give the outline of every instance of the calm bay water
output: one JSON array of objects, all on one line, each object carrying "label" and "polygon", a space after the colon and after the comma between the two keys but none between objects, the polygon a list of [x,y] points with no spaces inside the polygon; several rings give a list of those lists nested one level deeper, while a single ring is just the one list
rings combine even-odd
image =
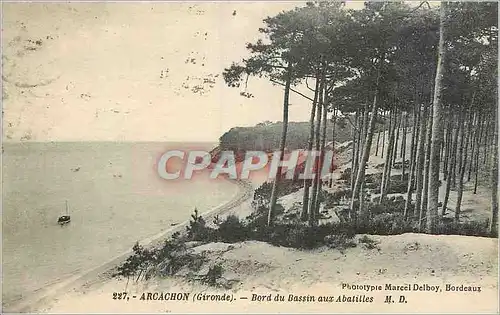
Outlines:
[{"label": "calm bay water", "polygon": [[[155,169],[155,160],[167,149],[187,149],[192,148],[210,150],[211,144],[80,142],[68,143],[32,143],[4,144],[3,165],[3,203],[2,207],[3,235],[3,305],[14,302],[38,289],[99,265],[128,249],[137,241],[156,234],[176,223],[187,220],[195,207],[202,213],[232,198],[237,191],[237,186],[224,180],[210,180],[205,176],[201,175],[190,181],[181,180],[171,182],[158,178]],[[62,227],[57,225],[57,218],[65,213],[66,199],[70,207],[71,223]]]}]

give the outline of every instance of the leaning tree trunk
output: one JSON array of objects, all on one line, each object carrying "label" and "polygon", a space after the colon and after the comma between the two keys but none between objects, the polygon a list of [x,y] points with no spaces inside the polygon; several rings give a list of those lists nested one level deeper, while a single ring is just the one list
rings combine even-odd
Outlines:
[{"label": "leaning tree trunk", "polygon": [[[323,93],[325,88],[325,70],[323,67],[320,83],[318,100],[315,133],[315,149],[318,153],[320,150],[320,132],[322,116],[324,97]],[[317,202],[318,190],[318,184],[317,177],[319,166],[319,162],[317,158],[315,164],[315,177],[313,180],[312,190],[308,206],[309,221],[309,225],[314,226],[317,221],[315,209],[315,206]]]},{"label": "leaning tree trunk", "polygon": [[[310,133],[308,138],[307,149],[307,154],[311,154],[313,146],[314,136],[314,123],[318,97],[319,93],[319,85],[320,77],[319,79],[319,72],[316,76],[316,80],[315,93],[311,110],[310,118],[309,123]],[[304,190],[302,207],[301,216],[301,220],[303,221],[307,220],[308,216],[309,192],[311,185],[311,180],[306,177],[304,180]]]},{"label": "leaning tree trunk", "polygon": [[[320,153],[321,151],[320,157],[319,166],[316,171],[316,178],[318,189],[316,193],[314,206],[315,216],[318,217],[319,215],[320,199],[321,193],[323,189],[323,182],[322,173],[325,155],[326,136],[327,124],[327,109],[326,102],[323,102],[322,123],[322,131],[321,138]],[[325,93],[326,95],[326,90]]]},{"label": "leaning tree trunk", "polygon": [[[288,63],[287,70],[286,80],[284,93],[283,110],[283,122],[281,139],[280,146],[280,150],[281,154],[279,158],[280,162],[281,162],[284,156],[288,124],[288,118],[289,98],[290,92],[292,71],[292,67],[291,63]],[[281,167],[278,167],[278,171],[274,180],[272,188],[269,210],[268,211],[268,218],[267,223],[270,227],[274,222],[274,213],[276,205],[277,199],[277,187],[281,177]]]},{"label": "leaning tree trunk", "polygon": [[442,102],[441,98],[442,90],[442,81],[444,73],[445,45],[445,31],[446,9],[447,3],[442,1],[440,11],[440,33],[437,68],[436,71],[434,91],[434,97],[432,111],[432,130],[431,143],[430,158],[428,203],[426,229],[426,233],[435,233],[437,229],[438,218],[439,187],[440,185],[439,179],[440,165],[440,152],[443,139],[442,140],[443,135],[441,131],[442,125]]},{"label": "leaning tree trunk", "polygon": [[352,192],[352,196],[350,208],[350,214],[352,219],[356,222],[357,215],[355,207],[355,202],[359,195],[361,189],[361,185],[364,180],[365,174],[365,170],[369,157],[371,145],[373,138],[373,134],[374,130],[377,111],[378,107],[378,103],[379,85],[380,79],[384,57],[381,57],[379,61],[377,76],[375,87],[375,91],[372,104],[371,111],[371,115],[368,127],[368,133],[364,145],[362,158],[359,165],[355,183],[354,188]]}]

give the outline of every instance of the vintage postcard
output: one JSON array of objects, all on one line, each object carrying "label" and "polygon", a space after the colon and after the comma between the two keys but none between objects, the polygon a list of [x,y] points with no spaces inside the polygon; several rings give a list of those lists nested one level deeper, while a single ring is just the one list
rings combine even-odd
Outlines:
[{"label": "vintage postcard", "polygon": [[498,314],[498,2],[377,1],[117,2],[13,2],[2,2],[2,312],[7,313],[440,313]]}]

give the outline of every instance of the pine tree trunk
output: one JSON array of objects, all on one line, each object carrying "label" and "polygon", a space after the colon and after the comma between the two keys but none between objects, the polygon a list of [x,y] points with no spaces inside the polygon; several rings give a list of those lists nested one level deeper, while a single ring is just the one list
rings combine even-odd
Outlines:
[{"label": "pine tree trunk", "polygon": [[471,133],[473,133],[472,139],[471,152],[471,157],[469,161],[469,164],[467,174],[467,178],[466,182],[469,182],[471,178],[473,166],[475,159],[474,159],[476,148],[476,142],[477,144],[479,133],[478,135],[477,128],[478,130],[479,117],[474,113],[473,123],[471,127]]},{"label": "pine tree trunk", "polygon": [[386,115],[384,114],[382,130],[382,143],[381,154],[381,158],[385,157],[384,156],[385,147],[386,133]]},{"label": "pine tree trunk", "polygon": [[401,152],[400,156],[402,159],[402,170],[401,181],[403,181],[404,180],[406,164],[406,151],[407,131],[407,115],[408,114],[404,113],[404,118],[402,115],[403,125],[403,132],[402,143],[400,152]]},{"label": "pine tree trunk", "polygon": [[421,204],[419,218],[420,218],[419,225],[419,231],[422,231],[423,227],[424,219],[426,218],[426,214],[428,202],[429,175],[430,165],[430,158],[431,140],[433,120],[432,119],[432,104],[429,110],[429,115],[427,119],[426,139],[425,146],[426,146],[425,151],[425,158],[424,173],[423,188]]},{"label": "pine tree trunk", "polygon": [[[325,152],[326,139],[327,121],[327,109],[326,102],[323,102],[322,121],[322,128],[321,141],[320,150],[321,152],[320,157],[319,166],[316,172],[316,178],[318,189],[315,198],[315,206],[314,208],[316,217],[319,217],[320,199],[321,193],[323,189],[323,184],[322,171],[324,162]],[[326,90],[325,93],[326,95]]]},{"label": "pine tree trunk", "polygon": [[457,156],[458,137],[459,131],[461,128],[460,123],[458,123],[454,133],[452,129],[453,137],[451,147],[451,160],[448,168],[447,171],[446,190],[442,208],[442,217],[446,214],[448,202],[449,200],[449,196],[452,184],[452,173],[455,167]]},{"label": "pine tree trunk", "polygon": [[379,130],[377,137],[376,149],[375,156],[378,156],[379,148],[379,144],[381,132]]},{"label": "pine tree trunk", "polygon": [[473,194],[477,194],[478,183],[479,163],[480,148],[480,144],[483,134],[484,129],[484,125],[480,119],[479,122],[479,128],[480,128],[478,141],[477,146],[477,148],[475,158],[474,173],[475,177],[474,184],[474,189]]},{"label": "pine tree trunk", "polygon": [[[382,201],[384,192],[385,179],[387,175],[387,168],[389,164],[389,160],[388,162],[389,156],[390,158],[389,152],[386,152],[385,155],[386,157],[384,161],[384,166],[382,174],[382,178],[380,184],[379,190],[380,194],[379,201],[379,205]],[[392,118],[393,114],[392,110],[390,111],[389,112],[389,142],[391,141],[392,127],[393,122]],[[387,151],[391,151],[390,150],[390,144],[388,144]]]},{"label": "pine tree trunk", "polygon": [[365,185],[364,180],[361,184],[360,194],[359,203],[359,207],[360,211],[363,211],[365,203],[364,202],[365,196],[364,187]]},{"label": "pine tree trunk", "polygon": [[364,141],[363,139],[364,125],[365,112],[365,108],[363,108],[361,112],[360,116],[358,120],[358,124],[357,143],[358,143],[356,155],[356,166],[357,164],[356,172],[357,172],[359,165],[362,150]]},{"label": "pine tree trunk", "polygon": [[396,129],[395,141],[393,145],[394,145],[393,151],[394,155],[393,153],[391,168],[396,162],[397,158],[399,139],[400,135],[401,123],[402,119],[403,118],[399,119],[394,118],[398,121]]},{"label": "pine tree trunk", "polygon": [[[365,143],[368,132],[369,122],[369,99],[367,99],[364,108],[365,106],[365,112],[363,132],[363,144]],[[370,142],[369,152],[371,153],[371,144]]]},{"label": "pine tree trunk", "polygon": [[457,200],[455,211],[455,220],[457,224],[460,221],[461,205],[463,195],[464,183],[464,178],[467,161],[467,154],[468,154],[467,150],[469,142],[469,137],[471,129],[471,122],[469,118],[467,126],[464,126],[464,129],[467,128],[467,132],[464,131],[465,135],[465,143],[463,147],[462,151],[458,158],[461,159],[460,167],[458,171],[459,172],[458,177]]},{"label": "pine tree trunk", "polygon": [[379,60],[379,64],[378,68],[374,94],[373,101],[371,109],[371,115],[368,129],[368,133],[364,145],[362,158],[360,162],[359,169],[357,173],[355,184],[352,192],[352,196],[350,208],[351,216],[354,220],[356,222],[357,215],[355,207],[355,201],[359,196],[361,185],[364,180],[365,174],[365,169],[369,159],[371,144],[373,139],[373,135],[377,113],[378,107],[378,99],[380,79],[384,57],[383,55]]},{"label": "pine tree trunk", "polygon": [[[312,150],[313,146],[314,138],[314,123],[318,97],[319,93],[319,85],[320,77],[319,79],[319,72],[316,76],[315,91],[314,97],[311,110],[309,124],[309,129],[310,133],[308,138],[307,149],[308,154],[310,154]],[[308,216],[309,192],[311,185],[311,179],[304,178],[304,190],[302,207],[301,216],[301,220],[303,221],[307,220]]]},{"label": "pine tree trunk", "polygon": [[493,149],[492,161],[491,182],[491,216],[489,224],[489,232],[492,237],[498,237],[498,181],[499,172],[498,171],[498,131],[499,127],[498,114],[498,108],[495,112],[495,127],[493,137],[494,142]]},{"label": "pine tree trunk", "polygon": [[[388,155],[388,151],[390,150],[389,143],[387,147],[387,152],[385,152],[385,154],[386,158],[384,162],[384,166],[383,175],[381,183],[380,190],[381,191],[385,182],[385,178],[386,170],[388,163],[387,157]],[[393,123],[393,118],[392,120],[393,114],[392,110],[390,111],[389,112],[389,120],[388,133],[389,140],[388,140],[390,143],[390,137],[392,129]]]},{"label": "pine tree trunk", "polygon": [[438,57],[437,67],[435,76],[434,95],[432,110],[432,132],[430,146],[430,153],[429,184],[426,232],[430,234],[436,233],[439,218],[438,213],[440,179],[440,154],[443,140],[442,125],[442,82],[444,74],[445,44],[445,25],[447,6],[446,2],[442,2],[440,10],[440,33]]},{"label": "pine tree trunk", "polygon": [[[387,147],[388,149],[386,153],[386,160],[384,166],[383,175],[381,183],[379,204],[382,203],[385,198],[387,193],[391,170],[391,162],[393,158],[395,152],[394,151],[395,146],[394,144],[396,131],[395,130],[397,125],[396,121],[397,117],[397,112],[394,112],[394,115],[393,115],[391,111],[391,117],[392,125],[390,122],[389,135],[389,142]],[[392,116],[394,116],[394,120],[393,121]]]},{"label": "pine tree trunk", "polygon": [[350,183],[351,191],[354,189],[355,177],[357,173],[357,163],[358,159],[357,156],[359,143],[357,143],[357,132],[360,132],[358,128],[357,130],[355,129],[359,127],[358,124],[358,118],[359,114],[356,110],[355,119],[355,124],[356,128],[353,127],[353,131],[352,133],[353,139],[352,154]]},{"label": "pine tree trunk", "polygon": [[333,184],[333,174],[335,166],[334,164],[335,156],[335,137],[336,117],[336,109],[334,108],[333,107],[332,124],[333,124],[332,129],[332,152],[331,171],[329,184],[329,188],[332,188]]},{"label": "pine tree trunk", "polygon": [[487,121],[486,123],[486,127],[484,141],[483,164],[487,164],[488,160],[488,149],[487,151],[489,135],[490,127],[490,121]]},{"label": "pine tree trunk", "polygon": [[405,204],[404,215],[405,219],[407,219],[409,214],[409,208],[411,204],[412,200],[412,193],[414,189],[413,183],[415,180],[416,159],[417,145],[416,137],[418,136],[419,124],[420,124],[419,119],[419,113],[417,110],[417,104],[413,111],[413,120],[412,118],[413,123],[411,143],[410,158],[410,168],[408,184],[407,191],[407,196]]},{"label": "pine tree trunk", "polygon": [[[281,154],[279,160],[282,161],[284,154],[285,149],[287,132],[288,124],[288,117],[289,97],[290,93],[292,70],[292,66],[290,62],[287,67],[287,73],[285,86],[283,106],[283,122],[281,139],[280,144],[280,150]],[[274,213],[276,205],[277,199],[277,188],[280,177],[281,169],[282,168],[278,167],[278,171],[273,184],[272,188],[270,204],[268,212],[268,221],[267,219],[268,226],[272,226],[274,222]]]},{"label": "pine tree trunk", "polygon": [[425,146],[426,124],[428,112],[428,107],[426,104],[424,107],[423,114],[421,115],[420,126],[418,141],[417,155],[416,157],[417,161],[416,176],[416,191],[414,212],[414,216],[417,217],[417,214],[420,212],[423,187],[423,179],[425,160]]},{"label": "pine tree trunk", "polygon": [[[398,117],[398,113],[397,109],[394,115],[394,121],[392,133],[392,140],[393,141],[389,140],[391,145],[390,156],[389,161],[394,161],[395,159],[397,146],[395,144],[395,140],[398,138],[394,135],[396,135],[396,131],[399,130],[400,123]],[[386,196],[389,189],[391,176],[392,169],[393,167],[393,163],[389,163],[387,170],[387,176],[385,177],[384,192]]]},{"label": "pine tree trunk", "polygon": [[448,175],[448,168],[450,163],[449,158],[450,160],[450,152],[452,141],[452,131],[453,127],[452,122],[451,120],[447,125],[445,134],[446,138],[444,147],[443,168],[443,179],[447,181]]},{"label": "pine tree trunk", "polygon": [[[323,93],[325,88],[325,70],[323,67],[321,78],[319,90],[320,90],[318,99],[317,112],[315,132],[315,150],[319,152],[320,150],[320,136],[322,116],[324,97]],[[315,226],[317,222],[315,207],[317,203],[318,189],[318,183],[317,176],[320,162],[317,158],[315,165],[315,179],[313,180],[312,193],[308,204],[309,224],[311,226]]]}]

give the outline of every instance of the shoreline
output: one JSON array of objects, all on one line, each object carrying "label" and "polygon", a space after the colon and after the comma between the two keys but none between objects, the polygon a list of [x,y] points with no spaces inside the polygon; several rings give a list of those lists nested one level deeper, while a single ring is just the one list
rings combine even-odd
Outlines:
[{"label": "shoreline", "polygon": [[[132,249],[118,255],[104,263],[81,273],[74,275],[48,287],[34,292],[29,298],[20,300],[9,305],[2,305],[3,312],[19,313],[20,312],[30,312],[38,306],[51,300],[63,291],[75,290],[80,287],[93,280],[99,279],[101,277],[107,278],[111,270],[127,259],[132,252]],[[227,180],[238,186],[237,192],[227,201],[217,206],[206,212],[200,214],[204,219],[208,219],[218,214],[229,211],[247,201],[252,195],[253,189],[252,185],[246,182],[237,180]],[[147,238],[140,240],[138,243],[144,246],[154,246],[174,233],[184,229],[189,223],[189,219]]]}]

